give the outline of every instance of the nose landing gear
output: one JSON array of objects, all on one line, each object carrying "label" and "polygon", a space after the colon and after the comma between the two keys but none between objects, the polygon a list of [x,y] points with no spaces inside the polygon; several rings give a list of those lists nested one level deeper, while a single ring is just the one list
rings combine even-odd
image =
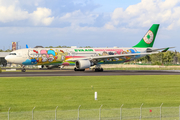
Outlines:
[{"label": "nose landing gear", "polygon": [[22,72],[26,72],[25,66],[23,65],[21,70]]}]

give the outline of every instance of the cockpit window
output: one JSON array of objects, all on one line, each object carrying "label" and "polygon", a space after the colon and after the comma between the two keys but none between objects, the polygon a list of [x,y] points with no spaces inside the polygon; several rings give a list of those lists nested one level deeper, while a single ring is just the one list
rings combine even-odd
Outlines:
[{"label": "cockpit window", "polygon": [[8,55],[16,55],[16,53],[11,53]]}]

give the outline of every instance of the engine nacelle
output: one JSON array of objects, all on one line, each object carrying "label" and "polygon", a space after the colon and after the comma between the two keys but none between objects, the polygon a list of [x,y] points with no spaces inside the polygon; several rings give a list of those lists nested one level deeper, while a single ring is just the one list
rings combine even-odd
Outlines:
[{"label": "engine nacelle", "polygon": [[89,60],[80,60],[76,61],[76,68],[81,69],[89,68],[92,64],[91,63]]}]

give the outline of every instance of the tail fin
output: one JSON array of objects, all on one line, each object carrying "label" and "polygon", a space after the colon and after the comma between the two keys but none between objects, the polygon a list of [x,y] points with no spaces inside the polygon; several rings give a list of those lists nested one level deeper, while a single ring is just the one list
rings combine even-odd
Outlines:
[{"label": "tail fin", "polygon": [[26,43],[26,48],[29,48],[27,44]]},{"label": "tail fin", "polygon": [[159,26],[159,24],[153,24],[151,27],[142,39],[137,45],[136,45],[132,47],[142,48],[153,47],[153,46],[156,36]]}]

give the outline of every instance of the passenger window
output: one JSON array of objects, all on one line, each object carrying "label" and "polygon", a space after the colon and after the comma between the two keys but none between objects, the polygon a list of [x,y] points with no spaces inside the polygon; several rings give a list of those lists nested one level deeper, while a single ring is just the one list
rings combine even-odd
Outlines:
[{"label": "passenger window", "polygon": [[11,53],[8,55],[16,55],[16,53]]}]

